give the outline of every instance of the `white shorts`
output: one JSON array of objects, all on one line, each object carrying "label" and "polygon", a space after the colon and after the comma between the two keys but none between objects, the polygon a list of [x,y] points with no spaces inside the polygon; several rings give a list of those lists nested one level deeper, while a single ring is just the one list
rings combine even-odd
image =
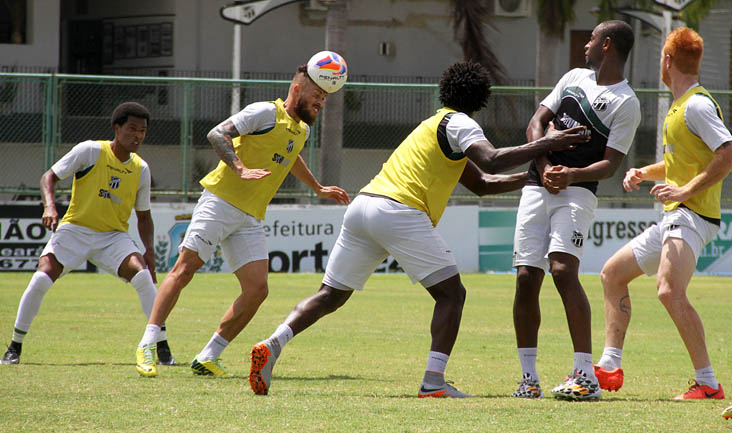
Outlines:
[{"label": "white shorts", "polygon": [[517,215],[514,243],[513,266],[530,266],[547,270],[549,253],[558,252],[567,253],[581,259],[584,251],[584,245],[597,205],[597,198],[591,191],[582,187],[569,187],[558,194],[551,194],[543,187],[530,185],[523,188]]},{"label": "white shorts", "polygon": [[638,265],[646,275],[653,275],[657,272],[660,262],[662,246],[666,239],[670,237],[683,239],[691,248],[696,262],[706,244],[714,239],[720,227],[703,219],[697,214],[687,208],[680,207],[669,212],[665,212],[660,223],[650,226],[642,233],[630,241],[630,245]]},{"label": "white shorts", "polygon": [[119,267],[128,256],[135,253],[142,254],[128,233],[117,231],[101,233],[83,226],[67,223],[58,227],[42,251],[41,257],[52,253],[63,266],[62,276],[82,265],[87,260],[110,274],[119,276]]},{"label": "white shorts", "polygon": [[209,260],[220,243],[224,257],[230,269],[234,272],[246,264],[255,261],[269,259],[266,243],[266,238],[261,221],[235,207],[212,193],[205,189],[194,209],[191,221],[187,229],[183,240],[179,247],[179,252],[184,247],[198,253],[199,257],[205,262]]},{"label": "white shorts", "polygon": [[420,282],[426,287],[430,287],[448,278],[458,274],[455,258],[426,213],[403,204],[383,197],[374,197],[362,194],[357,196],[347,208],[341,232],[329,257],[323,281],[325,285],[344,290],[361,290],[373,271],[391,254],[408,275],[413,283]]}]

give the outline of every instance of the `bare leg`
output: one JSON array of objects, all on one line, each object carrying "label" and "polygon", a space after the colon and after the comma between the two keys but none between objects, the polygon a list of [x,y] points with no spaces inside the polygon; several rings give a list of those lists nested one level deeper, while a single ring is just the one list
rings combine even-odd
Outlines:
[{"label": "bare leg", "polygon": [[234,272],[240,282],[242,293],[229,307],[221,320],[217,333],[228,341],[232,341],[246,326],[254,316],[262,302],[266,299],[268,292],[267,278],[268,270],[268,260],[258,260],[260,261],[251,262],[243,266]]},{"label": "bare leg", "polygon": [[344,304],[349,299],[353,292],[334,288],[324,284],[322,284],[318,292],[312,296],[300,301],[283,322],[292,329],[293,335],[297,335],[309,327],[322,317],[335,311]]},{"label": "bare leg", "polygon": [[431,351],[438,352],[448,355],[450,355],[458,334],[466,292],[461,282],[458,274],[432,286],[427,288],[427,290],[436,302],[431,323],[431,332],[432,338]]},{"label": "bare leg", "polygon": [[539,300],[539,295],[545,272],[541,269],[535,267],[525,266],[517,266],[516,288],[513,309],[513,318],[516,335],[517,347],[522,348],[532,348],[537,347],[538,341],[538,333],[541,320],[541,316]]},{"label": "bare leg", "polygon": [[635,257],[629,244],[626,244],[611,257],[604,265],[601,272],[601,281],[603,286],[605,315],[605,347],[623,348],[624,341],[631,316],[631,303],[629,295],[628,284],[643,273],[636,261]]},{"label": "bare leg", "polygon": [[571,336],[575,352],[592,353],[591,326],[591,311],[588,299],[578,277],[579,259],[571,254],[555,252],[549,255],[551,271],[554,282],[563,302]]},{"label": "bare leg", "polygon": [[192,279],[195,273],[204,263],[198,255],[198,253],[186,248],[183,248],[173,268],[161,284],[158,291],[150,318],[149,323],[159,326],[165,321],[175,305],[182,290]]},{"label": "bare leg", "polygon": [[696,370],[704,368],[711,365],[705,341],[705,335],[703,325],[700,317],[689,301],[686,291],[696,265],[692,250],[681,238],[668,238],[663,245],[657,279],[658,298],[665,307],[676,326],[690,356],[693,365]]}]

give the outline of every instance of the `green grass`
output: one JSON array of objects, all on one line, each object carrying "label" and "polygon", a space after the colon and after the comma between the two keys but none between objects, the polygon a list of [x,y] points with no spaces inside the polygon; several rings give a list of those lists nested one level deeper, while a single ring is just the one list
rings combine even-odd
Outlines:
[{"label": "green grass", "polygon": [[[140,378],[134,368],[134,351],[146,325],[134,289],[107,275],[74,274],[62,278],[50,291],[25,341],[20,365],[0,367],[0,425],[3,431],[150,432],[254,431],[259,432],[634,432],[657,431],[670,432],[732,431],[732,422],[725,423],[719,413],[730,401],[672,401],[672,396],[684,390],[693,370],[677,331],[655,296],[655,280],[643,277],[632,286],[633,316],[624,354],[625,385],[619,393],[604,393],[601,402],[562,402],[549,397],[535,402],[510,398],[520,374],[512,323],[513,275],[465,275],[463,279],[468,295],[459,337],[446,372],[461,390],[478,395],[468,400],[416,399],[416,394],[424,369],[430,340],[428,330],[433,303],[425,291],[402,275],[377,275],[338,312],[328,316],[288,344],[276,366],[270,396],[255,397],[248,387],[248,352],[252,344],[269,335],[300,299],[313,293],[320,283],[321,275],[270,275],[270,296],[247,329],[224,352],[222,362],[235,377],[222,379],[194,377],[186,366],[213,334],[220,318],[238,291],[233,275],[199,274],[184,291],[168,322],[171,348],[183,367],[161,367],[157,379]],[[705,322],[709,351],[719,380],[732,388],[730,330],[732,279],[695,276],[688,292]],[[546,393],[571,370],[572,352],[564,312],[557,294],[547,277],[543,292],[538,367]],[[30,273],[1,273],[0,282],[0,342],[9,342],[20,296],[30,278]],[[588,275],[581,277],[592,303],[594,355],[598,359],[603,347],[603,300],[598,276]]]}]

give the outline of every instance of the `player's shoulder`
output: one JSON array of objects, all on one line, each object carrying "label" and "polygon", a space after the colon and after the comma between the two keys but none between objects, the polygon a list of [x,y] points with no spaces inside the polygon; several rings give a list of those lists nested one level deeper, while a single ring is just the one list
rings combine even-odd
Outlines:
[{"label": "player's shoulder", "polygon": [[465,128],[470,128],[479,127],[479,124],[471,117],[465,113],[461,112],[452,112],[446,125],[450,127]]},{"label": "player's shoulder", "polygon": [[595,73],[593,70],[585,68],[574,68],[565,73],[562,79],[566,84],[572,84],[577,83],[587,78],[593,77]]},{"label": "player's shoulder", "polygon": [[253,115],[264,113],[276,113],[277,107],[274,101],[259,101],[251,103],[244,107],[242,111],[248,114]]}]

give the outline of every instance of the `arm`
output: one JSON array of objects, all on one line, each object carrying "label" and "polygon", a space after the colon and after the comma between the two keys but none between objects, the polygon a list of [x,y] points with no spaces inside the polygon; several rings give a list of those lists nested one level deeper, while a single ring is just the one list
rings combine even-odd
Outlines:
[{"label": "arm", "polygon": [[483,171],[492,174],[505,171],[525,163],[549,151],[558,151],[572,149],[578,144],[588,142],[591,136],[580,133],[586,130],[585,126],[580,126],[562,131],[551,130],[545,136],[524,145],[497,149],[487,140],[481,140],[474,143],[465,151],[465,155]]},{"label": "arm", "polygon": [[[526,136],[528,141],[534,141],[544,137],[547,127],[555,115],[551,110],[541,104],[530,121],[526,131]],[[543,178],[544,173],[551,165],[551,164],[546,154],[542,154],[534,159],[535,166],[540,177]],[[548,192],[555,194],[559,193],[558,189],[546,185],[546,182],[544,185]]]},{"label": "arm", "polygon": [[657,200],[663,203],[670,201],[675,202],[682,202],[722,180],[732,171],[732,141],[728,141],[719,146],[715,152],[715,156],[705,169],[685,185],[681,186],[677,186],[668,184],[657,184],[651,189],[650,193],[656,195]]},{"label": "arm", "polygon": [[565,189],[570,185],[574,183],[583,182],[597,181],[611,177],[617,169],[625,155],[617,150],[607,147],[603,159],[583,168],[569,168],[561,165],[548,168],[543,175],[543,182],[548,187],[560,190]]},{"label": "arm", "polygon": [[665,161],[661,161],[638,169],[636,168],[630,168],[626,173],[622,183],[625,190],[631,193],[632,189],[638,190],[641,188],[637,185],[643,181],[653,181],[665,179]]},{"label": "arm", "polygon": [[322,186],[313,175],[301,155],[298,155],[290,172],[299,180],[314,191],[319,198],[330,198],[341,204],[347,204],[351,201],[345,190],[337,186]]},{"label": "arm", "polygon": [[490,194],[498,194],[511,191],[522,188],[524,185],[528,174],[524,172],[506,175],[493,175],[482,172],[472,161],[468,161],[459,182],[472,192],[479,196]]},{"label": "arm", "polygon": [[42,177],[40,181],[41,197],[44,208],[42,219],[43,226],[55,232],[58,225],[58,213],[55,204],[54,197],[56,184],[60,179],[50,168]]},{"label": "arm", "polygon": [[250,169],[245,166],[236,154],[233,144],[233,139],[240,136],[236,128],[229,118],[215,127],[208,133],[207,138],[212,145],[219,158],[233,170],[234,170],[241,179],[246,180],[253,180],[260,179],[271,174],[270,170],[264,169]]},{"label": "arm", "polygon": [[143,257],[151,274],[154,283],[157,283],[154,246],[154,225],[150,210],[144,211],[136,211],[138,233],[145,249]]}]

